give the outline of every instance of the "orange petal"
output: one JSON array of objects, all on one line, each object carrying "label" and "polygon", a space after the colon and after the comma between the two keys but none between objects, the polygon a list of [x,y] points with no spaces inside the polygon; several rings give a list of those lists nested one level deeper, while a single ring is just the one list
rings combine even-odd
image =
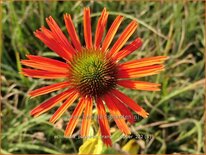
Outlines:
[{"label": "orange petal", "polygon": [[40,70],[30,69],[22,68],[22,72],[21,72],[23,75],[32,77],[37,78],[52,79],[60,78],[64,78],[68,77],[68,73],[62,73],[56,72],[46,71]]},{"label": "orange petal", "polygon": [[127,105],[138,114],[144,118],[148,117],[149,114],[141,107],[130,98],[124,94],[119,91],[115,89],[113,90],[112,91],[112,92],[115,96],[119,98],[119,100],[120,100]]},{"label": "orange petal", "polygon": [[139,38],[136,39],[130,44],[125,47],[120,51],[118,53],[114,54],[113,59],[116,61],[118,61],[122,59],[130,54],[139,48],[142,44],[142,40]]},{"label": "orange petal", "polygon": [[79,95],[77,92],[73,92],[75,93],[72,93],[69,97],[57,110],[50,119],[50,122],[53,123],[59,118],[62,116],[62,115],[68,108],[77,98]]},{"label": "orange petal", "polygon": [[43,87],[32,91],[28,94],[32,97],[34,97],[49,93],[57,90],[62,89],[69,86],[70,84],[70,83],[66,81],[67,82],[61,82],[53,84],[48,86],[45,86]]},{"label": "orange petal", "polygon": [[72,114],[72,115],[68,124],[67,125],[65,132],[65,136],[71,136],[77,124],[78,120],[81,115],[84,108],[86,104],[85,102],[85,98],[81,98],[74,111]]},{"label": "orange petal", "polygon": [[92,118],[92,106],[93,108],[92,98],[88,97],[87,100],[85,109],[84,114],[82,121],[82,125],[80,133],[81,136],[84,137],[89,135],[89,130]]},{"label": "orange petal", "polygon": [[125,80],[120,80],[116,83],[119,85],[127,88],[134,89],[142,90],[153,91],[158,91],[160,90],[159,86],[161,85],[159,84],[153,83],[141,81],[137,81]]},{"label": "orange petal", "polygon": [[136,21],[132,21],[126,28],[115,43],[109,52],[109,56],[111,56],[118,52],[124,45],[130,37],[134,32],[138,26],[138,23]]},{"label": "orange petal", "polygon": [[123,17],[121,16],[117,16],[116,18],[109,29],[106,35],[102,45],[102,51],[106,51],[107,50],[109,46],[112,41],[112,40],[114,37],[114,36],[116,33],[123,19]]},{"label": "orange petal", "polygon": [[54,19],[50,16],[49,18],[46,18],[46,21],[52,32],[55,39],[57,39],[59,42],[63,47],[68,49],[68,53],[69,52],[73,54],[77,53],[76,52],[65,36],[57,24]]},{"label": "orange petal", "polygon": [[41,30],[42,31],[36,30],[36,32],[34,32],[34,35],[39,39],[52,50],[67,61],[69,61],[72,57],[72,52],[71,54],[69,50],[68,52],[68,49],[61,45],[63,44],[59,43],[58,39],[57,39],[54,37],[52,32],[44,27],[42,27]]},{"label": "orange petal", "polygon": [[101,136],[104,143],[108,146],[112,146],[112,142],[110,138],[111,137],[110,133],[110,129],[109,124],[108,122],[106,113],[105,108],[101,99],[99,97],[98,99],[97,97],[96,102],[98,113],[98,120],[100,127]]},{"label": "orange petal", "polygon": [[84,8],[84,36],[87,49],[88,48],[92,48],[92,38],[91,25],[90,12],[90,8]]},{"label": "orange petal", "polygon": [[130,134],[131,133],[130,130],[127,125],[124,118],[121,114],[117,107],[116,106],[113,101],[110,97],[109,95],[105,95],[104,98],[104,100],[111,114],[119,129],[126,134]]},{"label": "orange petal", "polygon": [[31,60],[21,60],[21,63],[26,66],[33,67],[31,68],[39,69],[47,71],[53,71],[61,73],[68,73],[69,71],[68,66],[67,68],[63,68],[59,66],[54,65],[56,64],[41,63]]},{"label": "orange petal", "polygon": [[165,65],[153,65],[151,66],[141,67],[137,68],[127,69],[122,69],[120,66],[119,69],[120,69],[118,73],[118,78],[136,78],[148,76],[152,75],[157,74],[161,71],[163,71],[165,67],[163,66]]},{"label": "orange petal", "polygon": [[95,38],[94,44],[95,48],[99,48],[100,47],[100,43],[101,43],[104,32],[106,25],[108,16],[108,12],[106,12],[106,8],[104,8],[100,17],[98,21],[96,29]]},{"label": "orange petal", "polygon": [[67,69],[68,68],[68,64],[64,62],[49,58],[40,56],[32,55],[26,55],[27,58],[37,63],[46,64],[52,65],[56,67],[59,67]]},{"label": "orange petal", "polygon": [[74,91],[73,89],[69,89],[69,90],[63,92],[53,97],[39,105],[33,109],[30,113],[31,115],[36,117],[37,116],[38,116],[43,113],[49,110],[57,104],[65,99]]},{"label": "orange petal", "polygon": [[112,95],[110,95],[110,97],[120,112],[123,117],[124,115],[125,120],[126,118],[132,125],[135,121],[135,119],[133,115],[129,109],[123,104],[125,103],[123,103],[114,96]]},{"label": "orange petal", "polygon": [[129,61],[125,63],[121,64],[120,65],[121,69],[135,68],[149,66],[156,64],[160,64],[165,63],[163,62],[169,58],[166,56],[157,56],[155,57],[144,58],[137,60]]},{"label": "orange petal", "polygon": [[82,48],[81,45],[79,38],[76,31],[70,15],[66,14],[65,16],[64,14],[64,19],[68,33],[69,33],[71,40],[73,44],[78,51],[81,51]]}]

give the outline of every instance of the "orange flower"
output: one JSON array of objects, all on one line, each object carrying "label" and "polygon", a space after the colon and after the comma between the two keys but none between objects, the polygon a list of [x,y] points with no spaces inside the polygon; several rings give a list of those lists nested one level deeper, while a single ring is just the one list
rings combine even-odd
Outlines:
[{"label": "orange flower", "polygon": [[50,29],[42,27],[34,33],[36,37],[40,39],[47,46],[65,60],[64,62],[40,56],[27,55],[28,60],[22,60],[21,63],[34,69],[22,68],[22,74],[35,78],[54,79],[64,78],[64,82],[60,82],[34,90],[29,93],[30,97],[34,97],[49,93],[61,89],[66,88],[66,90],[42,103],[31,111],[31,116],[38,116],[56,106],[58,103],[63,102],[51,118],[50,122],[55,123],[58,118],[79,98],[79,101],[70,119],[65,131],[65,136],[71,136],[77,124],[79,118],[84,111],[80,135],[83,137],[88,136],[91,123],[93,105],[96,106],[98,113],[98,120],[103,142],[107,145],[111,146],[110,131],[106,113],[105,105],[106,105],[118,127],[124,134],[131,134],[126,122],[127,119],[131,124],[135,122],[134,117],[129,108],[133,110],[139,115],[145,118],[149,115],[147,112],[130,98],[118,90],[118,86],[134,89],[152,91],[156,91],[160,90],[160,84],[131,80],[129,78],[137,78],[157,74],[165,69],[163,63],[167,58],[166,56],[160,56],[140,59],[131,61],[124,63],[119,63],[119,61],[139,48],[142,44],[141,38],[136,38],[132,43],[124,47],[123,47],[127,41],[139,25],[136,21],[132,21],[125,29],[111,48],[109,48],[112,41],[120,25],[123,20],[123,16],[117,16],[103,40],[103,35],[105,30],[108,17],[108,13],[105,8],[98,20],[94,40],[94,44],[92,38],[90,12],[90,8],[85,8],[83,20],[84,22],[84,29],[85,47],[81,44],[70,15],[66,14],[64,17],[65,24],[70,37],[71,43],[68,40],[52,17],[47,18],[46,21]]}]

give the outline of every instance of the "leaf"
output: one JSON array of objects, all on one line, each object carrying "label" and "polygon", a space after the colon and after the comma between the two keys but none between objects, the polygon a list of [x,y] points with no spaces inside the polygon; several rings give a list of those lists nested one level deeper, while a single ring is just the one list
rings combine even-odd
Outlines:
[{"label": "leaf", "polygon": [[104,151],[102,151],[102,154],[122,154],[122,152],[118,151],[111,147],[104,147]]},{"label": "leaf", "polygon": [[42,145],[38,145],[30,143],[21,143],[17,144],[14,144],[10,150],[8,151],[11,152],[17,151],[22,149],[33,150],[44,151],[42,152],[53,154],[62,154],[62,152],[59,152],[57,151]]},{"label": "leaf", "polygon": [[100,154],[102,151],[103,145],[102,141],[100,137],[95,137],[97,138],[92,138],[87,140],[80,146],[79,150],[79,154]]},{"label": "leaf", "polygon": [[131,140],[125,144],[122,148],[122,150],[130,154],[137,154],[138,150],[139,150],[139,146],[135,140],[133,139]]},{"label": "leaf", "polygon": [[120,139],[121,141],[122,136],[123,138],[123,133],[119,130],[115,131],[115,132],[111,137],[113,143],[118,142]]}]

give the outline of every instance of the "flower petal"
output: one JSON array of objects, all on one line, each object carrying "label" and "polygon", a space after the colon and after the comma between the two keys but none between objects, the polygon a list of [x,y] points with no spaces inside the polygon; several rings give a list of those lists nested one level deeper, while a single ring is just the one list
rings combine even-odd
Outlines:
[{"label": "flower petal", "polygon": [[57,104],[67,98],[74,90],[75,89],[70,89],[68,90],[63,92],[53,97],[39,105],[33,109],[30,113],[31,115],[36,117],[37,116],[38,116],[43,113],[49,110]]},{"label": "flower petal", "polygon": [[26,76],[29,76],[35,78],[40,78],[49,79],[64,78],[68,77],[68,73],[64,73],[56,72],[46,71],[40,70],[30,69],[22,68],[22,72],[21,73]]},{"label": "flower petal", "polygon": [[103,52],[107,50],[109,46],[112,41],[112,40],[114,37],[114,36],[116,33],[123,19],[123,17],[121,16],[117,16],[116,18],[109,29],[106,35],[102,45],[102,50]]},{"label": "flower petal", "polygon": [[110,138],[111,137],[109,124],[107,119],[107,115],[105,109],[105,108],[101,99],[99,98],[96,99],[96,104],[98,112],[98,120],[100,127],[101,136],[104,143],[108,146],[112,146],[112,142]]},{"label": "flower petal", "polygon": [[120,112],[123,117],[124,115],[125,120],[126,118],[132,125],[135,121],[135,120],[134,116],[131,112],[124,104],[125,103],[123,103],[114,96],[112,95],[110,95],[110,97]]},{"label": "flower petal", "polygon": [[104,100],[111,114],[119,129],[126,134],[126,135],[131,133],[130,130],[127,125],[125,121],[125,120],[116,106],[110,96],[106,94],[105,96],[104,94]]},{"label": "flower petal", "polygon": [[71,136],[77,124],[78,120],[81,115],[84,108],[86,104],[85,101],[86,101],[85,98],[81,98],[74,111],[75,112],[73,112],[68,124],[67,125],[65,132],[65,136]]},{"label": "flower petal", "polygon": [[37,89],[30,92],[29,93],[30,96],[33,97],[39,96],[45,94],[52,92],[57,90],[62,89],[69,86],[71,84],[67,81],[65,82],[61,82],[57,83],[47,86],[42,87]]},{"label": "flower petal", "polygon": [[69,97],[57,110],[50,119],[50,122],[53,123],[62,116],[62,115],[68,108],[77,98],[79,95],[77,92],[73,92]]},{"label": "flower petal", "polygon": [[117,84],[126,88],[135,89],[141,90],[154,91],[158,91],[160,90],[159,86],[161,85],[159,84],[153,83],[141,81],[137,81],[125,80],[119,80],[117,83]]},{"label": "flower petal", "polygon": [[67,61],[69,61],[72,57],[72,53],[70,53],[70,51],[66,48],[60,43],[59,43],[58,39],[57,39],[54,37],[52,32],[44,27],[42,27],[41,30],[42,31],[36,30],[34,33],[35,36],[39,39],[52,50]]},{"label": "flower petal", "polygon": [[111,49],[108,54],[110,55],[108,56],[111,56],[118,52],[124,45],[130,37],[134,32],[138,26],[138,23],[136,21],[132,21],[125,29],[118,39],[115,43]]},{"label": "flower petal", "polygon": [[82,48],[81,45],[79,38],[76,31],[70,15],[66,14],[64,15],[64,19],[66,26],[68,32],[72,42],[75,48],[79,51],[81,51]]},{"label": "flower petal", "polygon": [[120,64],[120,68],[123,69],[127,69],[134,68],[143,67],[150,66],[156,64],[160,64],[165,63],[163,62],[169,58],[166,56],[157,56],[155,57],[143,58],[138,60],[134,60],[126,62],[127,63]]},{"label": "flower petal", "polygon": [[26,55],[27,58],[37,63],[46,64],[52,65],[56,67],[61,67],[63,70],[63,68],[67,69],[68,68],[68,64],[64,62],[57,60],[45,57],[33,55]]},{"label": "flower petal", "polygon": [[144,118],[147,118],[149,114],[141,107],[130,98],[124,94],[119,91],[115,89],[111,91],[113,92],[112,93],[117,97],[124,103],[127,105],[138,114]]},{"label": "flower petal", "polygon": [[80,131],[80,135],[83,137],[85,137],[89,135],[89,131],[92,118],[92,108],[93,106],[92,99],[93,98],[89,97],[88,96],[85,109],[84,114],[82,121],[82,126]]},{"label": "flower petal", "polygon": [[77,53],[76,52],[65,36],[57,24],[54,19],[50,16],[49,18],[46,18],[46,21],[51,30],[54,37],[54,38],[58,40],[61,45],[62,46],[67,49],[68,49],[69,52],[73,54]]},{"label": "flower petal", "polygon": [[119,67],[120,70],[118,72],[118,78],[136,78],[148,76],[152,75],[157,74],[165,69],[164,65],[153,65],[149,66],[136,68],[126,69],[121,69],[123,68]]},{"label": "flower petal", "polygon": [[84,36],[87,49],[88,48],[92,48],[92,38],[91,25],[90,12],[90,8],[84,8]]},{"label": "flower petal", "polygon": [[101,43],[104,32],[106,25],[108,16],[108,12],[106,12],[106,8],[104,8],[100,17],[97,24],[95,36],[94,46],[95,48],[99,48],[100,47],[100,43]]},{"label": "flower petal", "polygon": [[26,66],[33,67],[31,68],[39,69],[47,71],[53,71],[61,73],[68,73],[69,71],[68,65],[67,68],[64,68],[59,66],[55,64],[43,63],[31,60],[21,60],[21,63]]},{"label": "flower petal", "polygon": [[125,47],[120,51],[118,53],[114,54],[113,59],[116,61],[118,61],[122,59],[130,54],[139,48],[142,44],[142,40],[139,38],[136,39],[130,44]]}]

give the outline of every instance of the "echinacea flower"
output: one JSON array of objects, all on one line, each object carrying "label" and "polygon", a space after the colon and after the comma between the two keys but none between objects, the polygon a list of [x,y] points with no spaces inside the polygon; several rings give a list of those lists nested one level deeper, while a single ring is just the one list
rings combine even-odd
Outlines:
[{"label": "echinacea flower", "polygon": [[120,25],[123,20],[123,16],[117,16],[103,39],[103,35],[105,30],[108,17],[108,12],[104,9],[97,23],[94,40],[92,38],[90,12],[90,8],[85,8],[84,11],[83,19],[85,46],[82,45],[76,31],[70,15],[64,15],[64,19],[71,42],[65,36],[54,19],[50,16],[46,21],[50,29],[48,29],[43,26],[33,34],[38,38],[46,45],[64,59],[65,62],[40,56],[27,55],[28,60],[22,60],[21,63],[26,66],[34,68],[34,69],[23,68],[22,72],[25,76],[29,76],[34,78],[55,79],[65,79],[63,81],[34,90],[29,93],[30,97],[35,97],[65,88],[66,90],[42,103],[31,111],[31,115],[36,117],[49,110],[61,102],[64,102],[57,110],[50,119],[50,122],[55,123],[70,106],[73,103],[79,99],[78,103],[67,125],[65,132],[65,136],[71,136],[77,124],[79,116],[80,118],[83,112],[82,124],[80,134],[83,137],[88,136],[91,123],[93,105],[96,106],[98,114],[98,121],[103,142],[107,145],[111,146],[110,131],[106,113],[105,104],[118,127],[124,134],[130,134],[130,130],[126,124],[126,120],[131,123],[135,122],[134,116],[129,109],[131,109],[144,118],[148,116],[147,112],[130,98],[118,90],[118,86],[139,90],[156,91],[160,90],[159,84],[141,81],[131,80],[133,78],[138,78],[156,74],[165,69],[163,63],[167,58],[166,56],[159,56],[135,60],[123,63],[119,63],[119,61],[138,49],[142,44],[141,38],[137,38],[127,46],[123,47],[127,41],[134,32],[138,26],[137,22],[133,21],[129,24],[111,47],[110,45]]}]

